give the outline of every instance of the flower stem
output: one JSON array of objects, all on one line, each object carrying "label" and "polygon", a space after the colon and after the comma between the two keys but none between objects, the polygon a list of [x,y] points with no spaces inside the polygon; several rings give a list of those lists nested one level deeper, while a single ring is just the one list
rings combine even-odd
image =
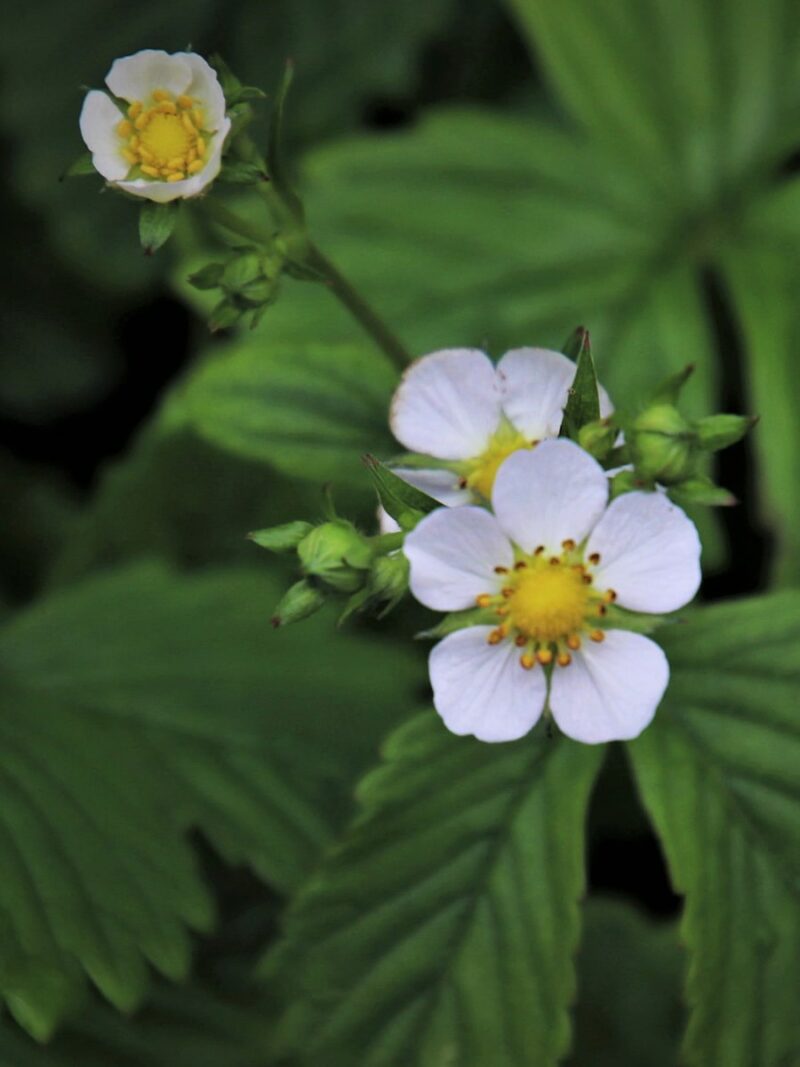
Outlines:
[{"label": "flower stem", "polygon": [[202,202],[202,207],[213,222],[232,233],[255,243],[260,246],[267,246],[272,241],[272,233],[252,223],[231,211],[217,200],[211,197],[206,197]]},{"label": "flower stem", "polygon": [[411,361],[411,355],[402,343],[344,276],[316,245],[308,241],[307,264],[320,274],[331,291],[399,369],[404,370]]}]

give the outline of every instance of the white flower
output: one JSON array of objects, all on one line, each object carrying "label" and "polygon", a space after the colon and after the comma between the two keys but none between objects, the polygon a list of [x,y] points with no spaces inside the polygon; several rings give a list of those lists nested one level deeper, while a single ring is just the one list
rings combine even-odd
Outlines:
[{"label": "white flower", "polygon": [[608,504],[608,479],[600,465],[574,443],[563,439],[543,442],[535,451],[520,451],[508,458],[498,472],[493,491],[494,514],[475,506],[439,509],[424,518],[406,538],[404,550],[410,563],[410,590],[426,607],[453,612],[478,605],[495,612],[496,626],[471,626],[449,635],[430,652],[430,673],[436,708],[450,730],[491,742],[521,738],[537,722],[547,702],[561,731],[579,741],[591,743],[634,738],[650,723],[668,682],[669,668],[661,647],[638,633],[598,626],[610,602],[638,612],[661,613],[677,610],[692,598],[700,584],[700,542],[693,523],[661,493],[626,493]]},{"label": "white flower", "polygon": [[96,169],[112,185],[134,195],[162,203],[199,194],[220,172],[222,148],[232,122],[226,116],[225,98],[215,72],[203,58],[193,53],[169,54],[163,51],[146,50],[115,60],[105,80],[111,94],[128,105],[125,113],[107,93],[94,89],[86,95],[80,117],[80,129]]},{"label": "white flower", "polygon": [[[396,474],[448,506],[489,500],[496,473],[506,457],[519,450],[529,450],[544,439],[558,436],[569,389],[575,374],[576,365],[561,353],[541,348],[521,348],[508,351],[495,366],[484,352],[474,349],[445,349],[420,358],[407,369],[392,401],[389,423],[396,439],[410,451],[424,454],[442,462],[439,469],[428,470],[396,468]],[[608,416],[613,409],[606,391],[600,387],[600,416]]]}]

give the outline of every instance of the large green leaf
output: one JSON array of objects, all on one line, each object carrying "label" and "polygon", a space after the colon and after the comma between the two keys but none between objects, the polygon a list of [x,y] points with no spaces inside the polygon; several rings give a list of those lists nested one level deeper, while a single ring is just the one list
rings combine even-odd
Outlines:
[{"label": "large green leaf", "polygon": [[348,809],[351,778],[369,762],[379,738],[407,705],[415,672],[413,656],[358,638],[331,638],[328,619],[274,635],[266,623],[280,588],[259,572],[229,569],[190,579],[174,577],[158,567],[143,567],[100,577],[45,600],[9,623],[0,635],[2,697],[0,775],[0,847],[4,876],[0,883],[0,986],[13,1013],[33,1034],[46,1035],[75,998],[83,969],[111,1001],[127,1011],[141,1000],[147,984],[147,960],[172,979],[184,976],[190,958],[186,927],[206,928],[211,918],[207,895],[185,840],[186,830],[199,827],[230,862],[246,863],[282,892],[295,887]]},{"label": "large green leaf", "polygon": [[264,1041],[257,1015],[243,1005],[229,1004],[198,986],[178,987],[161,985],[156,989],[151,1003],[133,1018],[127,1018],[100,1004],[89,1005],[47,1048],[37,1047],[7,1018],[0,1021],[0,1067],[165,1067],[191,1063],[195,1067],[264,1067]]},{"label": "large green leaf", "polygon": [[289,475],[314,481],[366,485],[368,480],[359,458],[370,450],[392,448],[387,426],[388,403],[397,376],[380,352],[361,346],[311,341],[273,345],[257,339],[242,341],[205,364],[189,381],[181,399],[190,422],[207,439],[247,459],[262,459]]},{"label": "large green leaf", "polygon": [[676,888],[687,896],[681,932],[692,953],[686,990],[693,1010],[686,1041],[687,1060],[700,1067],[788,1067],[800,1059],[800,1027],[795,994],[800,984],[800,675],[800,594],[788,593],[702,609],[687,623],[664,632],[664,644],[673,667],[669,693],[652,727],[629,747],[642,796],[664,846]]},{"label": "large green leaf", "polygon": [[431,711],[403,726],[386,744],[383,765],[364,780],[358,794],[364,811],[316,873],[290,912],[286,939],[272,959],[283,986],[287,959],[297,992],[286,1022],[287,1046],[301,1064],[324,1063],[333,1067],[388,1067],[456,1063],[463,1067],[524,1067],[555,1063],[569,1044],[568,1007],[576,986],[572,959],[580,928],[577,901],[584,887],[583,828],[587,798],[602,758],[602,750],[542,737],[497,747],[451,736]]}]

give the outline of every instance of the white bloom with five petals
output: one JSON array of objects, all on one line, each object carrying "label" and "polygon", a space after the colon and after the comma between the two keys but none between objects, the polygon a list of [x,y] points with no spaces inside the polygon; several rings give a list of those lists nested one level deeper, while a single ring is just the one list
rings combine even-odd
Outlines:
[{"label": "white bloom with five petals", "polygon": [[[558,436],[569,391],[577,366],[562,353],[540,348],[527,347],[508,351],[495,366],[486,354],[477,349],[448,349],[435,352],[416,360],[405,373],[391,403],[390,424],[394,436],[409,451],[432,457],[440,462],[438,469],[395,468],[395,473],[447,506],[490,500],[496,473],[505,459],[517,450],[530,450],[542,440]],[[600,387],[600,415],[606,418],[613,410],[607,392]]]},{"label": "white bloom with five petals", "polygon": [[[191,52],[170,54],[157,50],[146,50],[115,60],[105,80],[116,101],[103,91],[93,90],[86,95],[80,117],[80,130],[98,172],[113,186],[137,196],[161,203],[198,195],[219,173],[224,142],[232,124],[226,113],[225,97],[214,69],[200,56]],[[124,101],[127,107],[122,111],[117,101]]]},{"label": "white bloom with five petals", "polygon": [[496,476],[492,497],[494,513],[476,506],[440,509],[425,517],[406,538],[404,550],[410,564],[410,590],[423,605],[450,613],[479,605],[495,615],[496,623],[459,629],[432,648],[429,665],[435,705],[448,728],[458,735],[471,734],[484,741],[511,741],[529,732],[547,705],[563,733],[581,742],[594,743],[634,738],[651,722],[669,679],[669,667],[661,647],[645,636],[622,629],[604,629],[610,602],[640,613],[667,613],[684,606],[700,585],[700,543],[694,523],[661,493],[630,492],[608,503],[608,478],[598,463],[571,441],[548,440],[532,451],[520,451],[507,458]]}]

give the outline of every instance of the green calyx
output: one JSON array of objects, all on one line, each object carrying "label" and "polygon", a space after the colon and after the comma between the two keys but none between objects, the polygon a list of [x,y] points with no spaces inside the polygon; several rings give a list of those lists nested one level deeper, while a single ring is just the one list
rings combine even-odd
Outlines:
[{"label": "green calyx", "polygon": [[315,578],[338,592],[351,593],[364,586],[367,573],[372,565],[375,551],[367,538],[360,534],[351,522],[341,519],[334,519],[312,529],[297,545],[297,552],[303,571],[307,576]]}]

